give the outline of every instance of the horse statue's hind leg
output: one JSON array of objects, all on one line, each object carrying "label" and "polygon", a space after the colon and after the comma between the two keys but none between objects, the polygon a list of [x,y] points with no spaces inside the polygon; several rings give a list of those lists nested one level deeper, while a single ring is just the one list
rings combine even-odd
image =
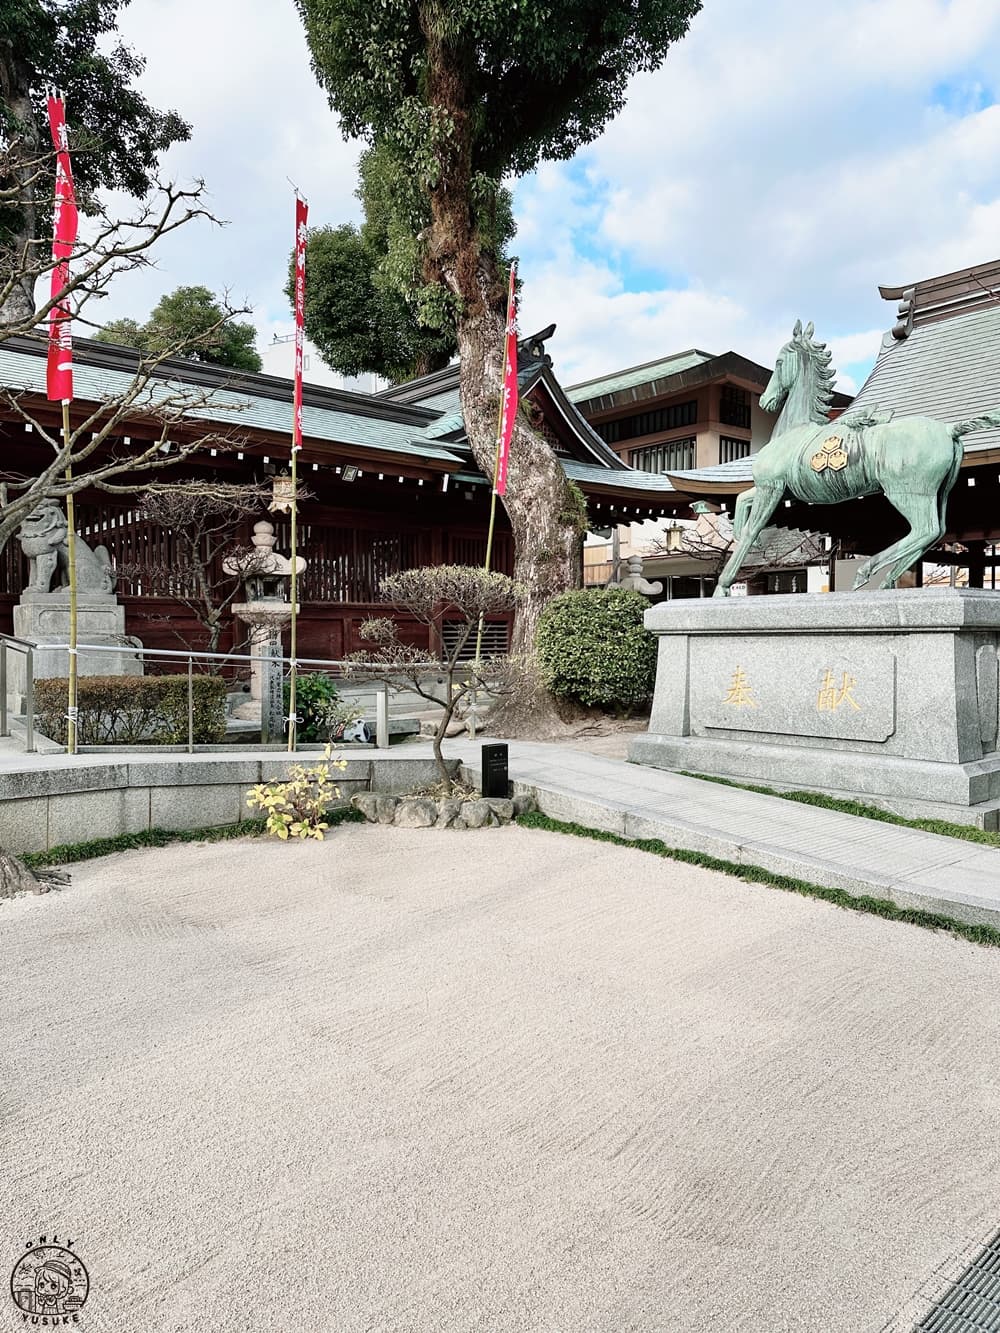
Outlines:
[{"label": "horse statue's hind leg", "polygon": [[855,591],[884,569],[890,570],[882,586],[887,589],[896,587],[900,576],[915,563],[926,550],[940,539],[944,530],[939,494],[894,494],[887,490],[886,496],[898,511],[910,524],[910,532],[903,538],[869,559],[860,569],[854,585]]},{"label": "horse statue's hind leg", "polygon": [[784,489],[783,483],[776,485],[758,484],[739,495],[734,513],[733,531],[736,542],[733,552],[719,577],[713,596],[724,597],[729,595],[729,590],[740,570],[750,549],[765,527],[781,499]]}]

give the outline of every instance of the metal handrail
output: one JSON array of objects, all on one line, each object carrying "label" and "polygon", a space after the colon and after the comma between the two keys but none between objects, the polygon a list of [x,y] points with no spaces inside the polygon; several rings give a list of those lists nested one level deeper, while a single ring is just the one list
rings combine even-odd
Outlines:
[{"label": "metal handrail", "polygon": [[[188,752],[194,752],[194,725],[193,682],[195,662],[252,663],[267,660],[290,667],[294,659],[276,655],[266,659],[260,654],[245,654],[147,648],[129,644],[87,644],[78,642],[76,648],[79,653],[128,653],[137,657],[182,662],[187,665],[188,691]],[[34,752],[34,652],[40,647],[56,651],[68,651],[70,645],[48,641],[43,645],[0,633],[0,735],[9,736],[7,652],[9,648],[25,654],[26,753]],[[360,665],[347,659],[319,659],[296,657],[295,666],[317,667],[329,674],[353,677],[353,684],[378,686],[373,690],[376,707],[376,742],[381,748],[389,745],[388,705],[390,685],[384,681],[366,681],[363,675],[355,675]],[[441,674],[440,662],[429,662],[408,664],[408,668]]]}]

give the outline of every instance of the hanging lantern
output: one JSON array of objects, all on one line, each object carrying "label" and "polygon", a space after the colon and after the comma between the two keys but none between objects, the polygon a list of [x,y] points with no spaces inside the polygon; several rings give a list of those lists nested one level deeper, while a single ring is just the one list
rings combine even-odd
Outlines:
[{"label": "hanging lantern", "polygon": [[293,479],[288,473],[283,473],[272,478],[272,500],[268,507],[269,511],[276,512],[290,513],[295,494]]}]

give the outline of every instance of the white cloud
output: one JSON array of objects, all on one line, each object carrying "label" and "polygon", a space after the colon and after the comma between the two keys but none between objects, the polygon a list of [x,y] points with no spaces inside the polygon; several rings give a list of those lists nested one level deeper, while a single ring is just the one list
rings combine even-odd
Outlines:
[{"label": "white cloud", "polygon": [[120,14],[123,38],[148,59],[141,87],[155,107],[176,109],[193,127],[191,141],[174,147],[164,158],[164,174],[183,181],[205,178],[211,210],[229,223],[223,230],[195,223],[160,245],[156,271],[136,275],[121,284],[105,317],[129,314],[143,318],[160,295],[183,283],[204,284],[217,291],[231,290],[234,300],[248,299],[255,308],[254,319],[264,336],[291,323],[283,288],[294,234],[293,180],[310,202],[310,219],[319,222],[357,220],[361,209],[354,195],[359,144],[345,142],[311,71],[302,25],[291,3],[275,5],[233,0],[136,0]]},{"label": "white cloud", "polygon": [[[902,283],[995,257],[1000,250],[1000,106],[993,105],[1000,75],[1000,7],[995,0],[844,0],[824,8],[794,0],[709,0],[661,70],[635,79],[627,106],[602,137],[568,164],[548,164],[516,188],[525,329],[560,323],[551,349],[559,372],[568,382],[693,346],[720,352],[731,348],[770,366],[796,318],[812,319],[850,376],[872,358],[895,312],[878,298],[877,283]],[[353,193],[358,145],[345,143],[309,68],[307,49],[295,7],[242,0],[135,0],[121,12],[124,34],[149,60],[143,88],[157,106],[174,106],[194,124],[193,140],[168,155],[172,173],[207,178],[216,209],[232,223],[222,234],[194,230],[163,245],[159,271],[124,283],[109,314],[145,314],[161,293],[185,281],[249,295],[263,338],[289,325],[282,287],[291,239],[291,176],[309,196],[314,222],[337,222],[359,216]]]}]

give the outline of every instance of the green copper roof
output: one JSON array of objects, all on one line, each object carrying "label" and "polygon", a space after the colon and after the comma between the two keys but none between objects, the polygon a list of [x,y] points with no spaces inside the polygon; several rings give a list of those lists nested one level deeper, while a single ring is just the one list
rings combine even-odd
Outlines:
[{"label": "green copper roof", "polygon": [[667,498],[675,491],[667,475],[648,472],[628,467],[616,469],[565,459],[559,459],[567,476],[572,480],[608,486],[634,489],[649,492],[652,499],[660,496]]},{"label": "green copper roof", "polygon": [[[303,409],[303,433],[306,441],[325,441],[375,448],[408,456],[432,458],[447,462],[460,462],[458,455],[422,437],[412,422],[386,420],[353,412],[305,405]],[[152,380],[144,397],[137,401],[136,407],[153,406],[169,394],[185,392],[193,397],[210,394],[211,401],[192,409],[190,417],[228,425],[267,430],[291,436],[292,402],[257,396],[249,392],[222,388],[204,389],[177,381]],[[22,388],[33,393],[45,393],[46,358],[16,351],[0,344],[0,383],[11,388]],[[122,394],[133,381],[132,373],[77,362],[74,368],[74,394],[82,400],[97,401]]]},{"label": "green copper roof", "polygon": [[714,359],[714,355],[696,349],[692,349],[663,359],[623,370],[614,374],[568,387],[565,392],[572,402],[588,401],[651,383],[697,366]]},{"label": "green copper roof", "polygon": [[754,456],[752,455],[725,463],[711,466],[686,470],[672,471],[670,475],[679,481],[682,488],[685,480],[716,483],[737,483],[741,484],[752,481],[752,471]]}]

